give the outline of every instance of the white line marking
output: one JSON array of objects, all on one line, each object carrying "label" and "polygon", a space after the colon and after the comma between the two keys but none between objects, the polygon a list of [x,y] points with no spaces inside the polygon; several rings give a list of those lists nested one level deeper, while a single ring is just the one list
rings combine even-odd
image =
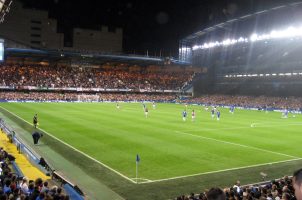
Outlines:
[{"label": "white line marking", "polygon": [[[280,122],[265,122],[261,123],[253,123],[252,122],[251,127],[260,127],[262,128],[269,127],[267,128],[271,127],[275,127],[290,126],[301,126],[302,124],[301,122],[295,122],[284,124],[280,124]],[[272,124],[270,125],[264,125],[266,124]],[[277,123],[276,125],[271,125],[274,124]]]},{"label": "white line marking", "polygon": [[[213,171],[206,172],[193,174],[189,175],[180,176],[169,178],[154,180],[153,180],[147,183],[152,183],[165,181],[178,179],[191,177],[196,176],[210,174],[218,173],[223,172],[235,170],[245,169],[250,168],[263,166],[276,164],[288,162],[294,161],[301,160],[302,158],[295,158],[297,159],[293,159],[280,161],[273,162],[260,164],[246,166],[233,168],[226,169]],[[144,184],[148,182],[140,182],[142,183],[137,183],[140,184]]]},{"label": "white line marking", "polygon": [[[130,178],[126,176],[114,169],[99,161],[83,152],[68,144],[61,140],[49,133],[42,129],[38,128],[39,129],[46,133],[53,138],[57,140],[67,146],[71,148],[79,153],[96,162],[100,164],[106,168],[114,172],[124,178],[133,183],[137,183]],[[32,125],[32,124],[15,114],[11,112],[5,108],[4,109],[1,105],[0,107],[3,109],[20,119],[29,124]]]},{"label": "white line marking", "polygon": [[[302,126],[302,124],[301,122],[282,124],[278,124],[281,122],[269,122],[265,123],[251,123],[250,126],[242,126],[236,127],[230,128],[232,127],[222,128],[213,128],[201,129],[187,130],[184,132],[193,132],[208,131],[225,130],[232,130],[243,129],[247,129],[255,127],[267,128],[274,127],[291,126]],[[275,125],[260,125],[263,124],[269,124],[272,123],[279,123]]]},{"label": "white line marking", "polygon": [[251,128],[248,126],[239,126],[241,127],[237,127],[229,128],[231,127],[227,128],[212,128],[202,129],[186,130],[186,132],[196,132],[205,131],[209,131],[224,130],[231,130],[244,129]]},{"label": "white line marking", "polygon": [[245,145],[237,143],[230,142],[226,141],[213,138],[201,136],[179,131],[174,131],[179,134],[188,135],[194,137],[205,139],[227,144],[234,145],[246,148],[254,149],[256,150],[270,153],[284,156],[294,158],[298,158],[298,157],[282,153],[272,151],[256,147]]},{"label": "white line marking", "polygon": [[[152,182],[152,180],[143,178],[132,178],[133,180],[139,184],[140,183],[148,183]],[[141,180],[143,181],[140,181]]]}]

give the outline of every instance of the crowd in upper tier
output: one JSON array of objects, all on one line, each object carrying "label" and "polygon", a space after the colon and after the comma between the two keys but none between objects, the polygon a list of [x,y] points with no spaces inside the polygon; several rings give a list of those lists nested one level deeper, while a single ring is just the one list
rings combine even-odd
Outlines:
[{"label": "crowd in upper tier", "polygon": [[64,67],[55,67],[36,65],[31,66],[11,65],[0,65],[0,86],[33,86],[37,87],[74,88],[91,88],[126,89],[164,90],[179,90],[187,83],[192,80],[194,73],[181,71],[181,72],[164,72],[148,71],[145,67],[137,71],[129,71],[129,67],[124,69],[112,67],[106,68],[96,68]]}]

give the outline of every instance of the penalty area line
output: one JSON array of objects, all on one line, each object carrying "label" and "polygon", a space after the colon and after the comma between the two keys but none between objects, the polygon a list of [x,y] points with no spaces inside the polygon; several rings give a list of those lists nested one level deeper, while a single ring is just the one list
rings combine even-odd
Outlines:
[{"label": "penalty area line", "polygon": [[[260,122],[258,123],[251,123],[251,125],[250,126],[254,128],[254,127],[257,128],[264,128],[277,127],[292,126],[301,126],[302,124],[301,122],[293,122],[286,124],[278,124],[281,122],[266,122],[260,123]],[[271,124],[269,125],[264,125],[266,124]],[[277,125],[272,125],[272,124],[276,124]]]},{"label": "penalty area line", "polygon": [[286,160],[281,161],[271,162],[259,164],[251,165],[240,167],[231,168],[227,169],[219,170],[212,171],[199,173],[188,175],[180,176],[169,178],[153,180],[147,181],[149,182],[143,182],[137,184],[142,184],[153,183],[166,181],[180,179],[192,177],[203,175],[218,173],[230,171],[246,169],[251,168],[265,166],[270,165],[283,163],[295,161],[300,160],[302,160],[302,158],[298,158],[294,159]]},{"label": "penalty area line", "polygon": [[246,148],[248,148],[264,152],[273,154],[280,155],[296,159],[300,157],[298,157],[294,156],[278,152],[268,150],[256,147],[245,145],[237,143],[230,142],[213,138],[209,137],[202,136],[188,133],[179,131],[174,131],[179,134],[186,135],[199,138],[202,139],[209,140],[217,142],[231,145],[238,146]]},{"label": "penalty area line", "polygon": [[[37,128],[40,130],[44,132],[54,139],[69,147],[77,152],[94,161],[106,168],[120,176],[133,183],[137,183],[135,181],[123,174],[112,168],[96,159],[81,151],[72,146],[61,140],[56,137],[55,136],[40,128]],[[1,106],[0,107],[16,117],[32,126],[32,124],[19,116],[14,113],[13,113],[5,108]]]}]

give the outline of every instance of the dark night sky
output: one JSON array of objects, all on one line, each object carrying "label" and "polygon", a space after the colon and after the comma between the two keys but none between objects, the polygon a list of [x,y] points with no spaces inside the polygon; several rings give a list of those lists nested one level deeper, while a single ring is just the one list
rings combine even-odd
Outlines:
[{"label": "dark night sky", "polygon": [[120,27],[124,29],[124,39],[123,46],[124,52],[129,53],[143,54],[149,49],[149,55],[153,55],[161,50],[165,56],[177,56],[178,46],[178,41],[182,38],[196,31],[219,22],[254,11],[289,1],[283,0],[210,0],[137,0],[84,0],[80,1],[70,0],[22,0],[26,6],[47,10],[49,11],[51,17],[57,19],[59,24],[59,32],[65,32],[66,42],[69,43],[72,27],[90,28],[95,29],[103,25],[107,25],[111,28]]}]

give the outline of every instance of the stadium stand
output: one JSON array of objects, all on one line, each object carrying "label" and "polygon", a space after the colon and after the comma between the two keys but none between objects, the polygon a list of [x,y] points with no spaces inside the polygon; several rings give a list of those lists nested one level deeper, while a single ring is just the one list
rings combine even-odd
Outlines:
[{"label": "stadium stand", "polygon": [[46,65],[2,64],[0,67],[0,97],[1,101],[144,101],[171,102],[176,99],[176,94],[183,90],[182,89],[190,84],[197,73],[192,70],[188,70],[184,68],[180,68],[153,66],[144,67],[142,66],[119,63],[106,63],[96,68],[92,67],[51,66]]},{"label": "stadium stand", "polygon": [[232,187],[226,188],[222,190],[218,188],[211,188],[210,190],[197,194],[192,193],[189,195],[182,195],[174,199],[177,200],[216,200],[220,199],[218,194],[222,195],[226,200],[252,200],[256,199],[263,200],[292,200],[296,199],[295,195],[295,191],[293,186],[293,182],[291,177],[286,176],[279,179],[261,183],[249,185],[241,186],[238,180]]},{"label": "stadium stand", "polygon": [[211,83],[207,89],[207,93],[214,94],[247,95],[253,95],[257,96],[261,95],[278,96],[300,96],[301,82],[301,60],[299,54],[301,50],[300,42],[301,38],[288,39],[287,38],[282,40],[262,41],[253,42],[252,45],[249,43],[238,44],[222,47],[216,47],[214,49],[204,49],[196,50],[193,61],[199,65],[207,67],[209,72],[208,75]]},{"label": "stadium stand", "polygon": [[0,199],[59,199],[65,199],[63,200],[69,199],[69,196],[62,193],[62,188],[55,186],[51,188],[48,187],[48,182],[44,181],[40,178],[38,178],[34,181],[32,180],[28,180],[23,174],[21,170],[15,162],[8,158],[13,157],[8,152],[1,148],[1,166],[2,174],[0,180],[1,182]]},{"label": "stadium stand", "polygon": [[200,97],[186,99],[181,101],[181,102],[186,103],[196,103],[208,105],[217,105],[226,106],[224,105],[249,108],[270,109],[290,109],[298,111],[301,111],[302,107],[302,101],[301,97],[279,97],[257,96],[250,96],[230,95],[204,95]]},{"label": "stadium stand", "polygon": [[24,176],[22,172],[18,166],[13,160],[11,163],[14,170],[18,177],[18,178],[23,179]]},{"label": "stadium stand", "polygon": [[[7,146],[4,148],[0,147],[0,157],[1,167],[0,167],[2,174],[0,178],[0,199],[23,199],[21,200],[28,199],[38,200],[45,199],[56,199],[65,200],[72,199],[77,200],[81,200],[84,198],[76,190],[77,187],[71,183],[67,183],[64,177],[61,176],[51,180],[52,181],[47,180],[43,181],[43,179],[38,176],[42,174],[39,170],[31,165],[28,160],[30,156],[25,157],[20,155],[20,151],[21,152],[26,154],[26,151],[19,149],[12,148],[13,142],[17,145],[17,140],[20,141],[14,135],[10,139],[10,134],[6,133],[7,135],[7,139],[4,135],[4,131],[8,131],[7,127],[2,119],[0,119],[1,123],[1,129],[0,134],[1,145]],[[34,177],[38,177],[34,179],[30,179],[24,175],[23,170],[32,178]],[[46,176],[42,175],[44,179],[50,179]],[[65,183],[62,184],[63,188],[59,187],[60,183]]]},{"label": "stadium stand", "polygon": [[176,96],[172,94],[138,94],[116,93],[110,93],[92,94],[74,93],[70,93],[36,92],[0,92],[0,100],[23,101],[79,101],[77,100],[84,101],[165,101],[169,102],[175,100]]},{"label": "stadium stand", "polygon": [[43,88],[94,88],[117,89],[149,90],[147,91],[158,90],[179,90],[182,86],[193,78],[195,72],[187,72],[183,71],[177,72],[168,72],[162,73],[162,71],[157,72],[155,71],[149,71],[145,68],[139,68],[134,71],[133,69],[125,67],[124,69],[120,68],[115,68],[115,66],[104,66],[98,69],[94,68],[68,67],[53,67],[37,65],[35,66],[5,65],[1,65],[0,80],[2,86],[10,86],[15,88],[22,87],[31,86]]}]

